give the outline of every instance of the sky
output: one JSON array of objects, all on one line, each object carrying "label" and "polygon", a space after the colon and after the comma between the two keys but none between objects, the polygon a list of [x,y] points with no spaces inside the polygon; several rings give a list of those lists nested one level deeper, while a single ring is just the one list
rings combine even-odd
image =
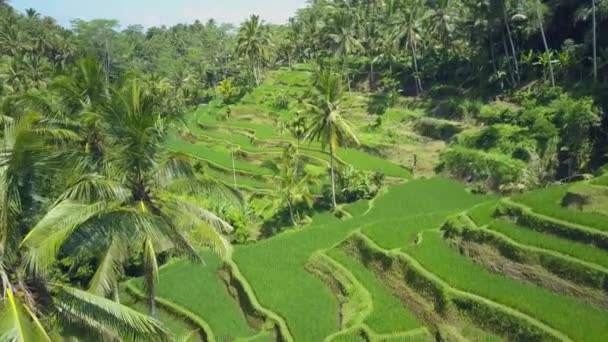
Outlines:
[{"label": "sky", "polygon": [[285,23],[289,17],[293,16],[296,10],[306,5],[307,0],[9,0],[10,4],[18,10],[23,11],[28,8],[33,8],[45,16],[52,16],[62,25],[69,28],[71,20],[76,19],[90,20],[99,18],[110,19],[118,19],[123,27],[133,24],[140,24],[147,28],[152,26],[169,25],[180,23],[190,23],[197,19],[204,22],[212,18],[219,22],[226,23],[239,24],[252,14],[258,14],[269,23]]}]

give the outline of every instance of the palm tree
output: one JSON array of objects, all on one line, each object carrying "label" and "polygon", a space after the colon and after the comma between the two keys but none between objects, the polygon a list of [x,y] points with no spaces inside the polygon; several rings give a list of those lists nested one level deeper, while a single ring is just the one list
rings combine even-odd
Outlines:
[{"label": "palm tree", "polygon": [[44,198],[44,190],[39,188],[41,178],[58,170],[57,155],[65,144],[79,139],[76,134],[59,126],[37,113],[22,113],[13,116],[1,115],[0,122],[2,133],[0,141],[0,340],[25,342],[32,341],[51,341],[50,336],[59,334],[62,328],[75,328],[86,331],[87,336],[123,337],[142,341],[146,340],[163,341],[168,339],[168,334],[159,322],[124,306],[58,282],[53,282],[43,277],[31,277],[24,271],[26,256],[18,244],[32,221],[38,205],[33,197]]},{"label": "palm tree", "polygon": [[298,216],[296,208],[299,204],[304,203],[311,209],[313,202],[313,196],[310,190],[310,186],[316,184],[316,179],[310,175],[305,173],[301,165],[298,161],[297,155],[297,151],[293,145],[286,147],[281,158],[278,162],[272,161],[268,161],[264,162],[264,166],[273,171],[275,180],[277,180],[277,187],[278,191],[277,195],[288,209],[291,221],[294,226],[298,225]]},{"label": "palm tree", "polygon": [[230,247],[220,232],[233,229],[229,224],[197,204],[192,198],[195,194],[209,193],[217,183],[211,183],[197,177],[193,170],[188,157],[163,150],[161,143],[167,132],[171,117],[160,115],[155,107],[155,100],[134,81],[123,89],[113,90],[109,103],[101,114],[101,125],[108,147],[103,168],[96,173],[85,172],[76,175],[66,191],[58,197],[50,211],[32,229],[21,244],[28,249],[27,260],[30,272],[34,274],[45,274],[61,252],[76,255],[85,251],[99,255],[101,261],[88,289],[94,293],[106,296],[114,294],[121,275],[121,267],[125,262],[126,251],[141,253],[144,273],[144,281],[150,314],[156,315],[155,289],[158,279],[157,254],[170,251],[187,255],[195,261],[202,261],[195,246],[188,241],[187,234],[196,234],[203,237],[203,243],[224,254],[229,253]]},{"label": "palm tree", "polygon": [[414,76],[417,94],[424,92],[418,66],[418,47],[422,41],[422,36],[419,29],[418,10],[418,0],[415,1],[412,7],[403,7],[402,9],[401,18],[396,22],[395,31],[393,34],[393,38],[397,45],[406,50],[411,48],[412,61],[414,69]]},{"label": "palm tree", "polygon": [[323,148],[329,145],[332,198],[332,205],[335,210],[337,206],[335,188],[335,173],[334,169],[335,153],[338,147],[343,145],[348,139],[359,145],[359,142],[356,136],[354,126],[342,116],[342,111],[341,104],[344,94],[344,89],[342,81],[339,75],[328,69],[320,69],[315,86],[318,95],[305,105],[312,115],[308,129],[304,139],[311,141],[321,141]]},{"label": "palm tree", "polygon": [[594,81],[597,82],[597,69],[598,71],[597,62],[597,31],[596,4],[596,0],[591,0],[592,4],[592,16],[593,46],[593,69]]},{"label": "palm tree", "polygon": [[537,17],[537,22],[542,38],[546,56],[549,72],[551,84],[552,87],[555,87],[555,79],[553,67],[552,54],[550,50],[548,45],[546,36],[544,26],[543,16],[541,10],[542,4],[539,0],[535,0],[535,10]]},{"label": "palm tree", "polygon": [[335,57],[340,59],[342,66],[342,72],[348,79],[348,85],[350,91],[350,78],[346,69],[346,60],[348,56],[356,52],[365,50],[356,35],[355,24],[352,15],[346,11],[341,9],[336,9],[333,13],[329,27],[329,32],[328,36],[329,40],[328,44]]},{"label": "palm tree", "polygon": [[501,2],[499,4],[493,3],[491,8],[500,8],[502,13],[503,21],[507,34],[511,50],[513,63],[514,71],[518,84],[521,76],[519,69],[519,59],[516,52],[515,45],[509,22],[507,11],[507,7],[506,0],[493,0]]},{"label": "palm tree", "polygon": [[270,33],[267,27],[263,24],[258,15],[252,15],[248,20],[244,22],[239,31],[236,50],[239,55],[248,59],[251,65],[254,78],[257,86],[259,85],[261,80],[260,70],[263,62],[269,59],[272,42]]}]

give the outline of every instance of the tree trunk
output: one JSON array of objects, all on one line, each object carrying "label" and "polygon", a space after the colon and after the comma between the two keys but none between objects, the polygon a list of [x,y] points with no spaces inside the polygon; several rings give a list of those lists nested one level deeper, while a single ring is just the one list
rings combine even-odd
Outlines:
[{"label": "tree trunk", "polygon": [[520,79],[519,64],[515,47],[511,32],[510,26],[508,20],[506,6],[503,0],[503,18],[508,37],[510,44],[513,59],[514,65],[515,74],[517,79],[517,83],[519,83]]},{"label": "tree trunk", "polygon": [[596,0],[592,0],[592,18],[593,40],[593,71],[594,81],[597,82],[597,48],[597,33],[596,4]]},{"label": "tree trunk", "polygon": [[417,55],[416,48],[414,43],[411,44],[412,50],[413,60],[415,76],[417,95],[420,95],[423,91],[422,84],[420,79],[419,74],[417,59]]},{"label": "tree trunk", "polygon": [[343,56],[342,59],[342,74],[347,77],[346,78],[348,86],[348,90],[350,94],[352,92],[351,85],[351,81],[349,76],[346,70],[346,56]]},{"label": "tree trunk", "polygon": [[548,61],[548,65],[551,83],[552,87],[555,87],[555,80],[552,62],[551,59],[550,53],[547,41],[543,24],[543,20],[540,8],[541,4],[540,0],[537,0],[537,4],[536,9],[539,28],[541,32],[542,37],[544,46]]},{"label": "tree trunk", "polygon": [[234,187],[237,188],[237,181],[235,163],[234,150],[234,146],[232,142],[232,132],[231,134],[231,154],[233,173],[233,177]]},{"label": "tree trunk", "polygon": [[373,61],[370,61],[369,81],[370,91],[374,90],[374,79],[373,75],[374,71],[374,65]]},{"label": "tree trunk", "polygon": [[334,163],[334,152],[333,145],[330,141],[329,147],[330,145],[330,167],[331,179],[332,197],[332,201],[333,209],[336,209],[337,207],[336,199],[335,184]]},{"label": "tree trunk", "polygon": [[[512,63],[509,63],[509,65],[510,69],[509,74],[512,84],[513,87],[515,87],[516,83],[515,76],[515,72]],[[503,45],[504,52],[506,57],[509,58],[509,54],[508,50],[505,36],[503,31],[502,37]]]},{"label": "tree trunk", "polygon": [[496,74],[497,72],[496,60],[495,58],[494,43],[492,37],[492,31],[490,31],[489,40],[489,44],[491,57],[491,61],[493,70],[493,73]]},{"label": "tree trunk", "polygon": [[292,223],[294,227],[298,225],[297,224],[294,214],[294,210],[292,202],[290,196],[288,196],[287,201],[289,212]]}]

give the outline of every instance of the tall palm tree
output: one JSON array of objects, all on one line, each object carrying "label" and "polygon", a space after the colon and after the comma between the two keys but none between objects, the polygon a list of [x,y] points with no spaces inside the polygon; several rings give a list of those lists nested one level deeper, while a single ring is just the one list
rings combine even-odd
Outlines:
[{"label": "tall palm tree", "polygon": [[598,71],[597,62],[597,19],[596,0],[591,0],[592,4],[592,21],[593,51],[593,71],[594,81],[597,82],[597,69]]},{"label": "tall palm tree", "polygon": [[248,59],[251,65],[256,84],[259,85],[261,80],[260,70],[264,62],[269,59],[272,42],[270,33],[268,29],[263,23],[258,15],[252,15],[248,20],[244,22],[239,31],[237,41],[237,46],[236,50],[239,55]]},{"label": "tall palm tree", "polygon": [[333,55],[341,61],[342,67],[342,72],[348,79],[348,86],[350,91],[350,78],[346,69],[346,61],[348,56],[359,51],[363,51],[364,48],[357,36],[355,23],[352,14],[345,10],[341,9],[334,9],[329,26],[328,27],[329,32],[327,36],[329,39],[328,43]]},{"label": "tall palm tree", "polygon": [[539,0],[535,0],[534,4],[535,10],[537,17],[537,22],[542,38],[546,56],[549,72],[551,84],[552,87],[555,87],[555,79],[552,59],[552,55],[548,45],[546,34],[545,35],[544,22],[542,12],[542,4]]},{"label": "tall palm tree", "polygon": [[315,86],[317,94],[312,100],[305,105],[312,115],[308,129],[305,138],[310,141],[321,141],[323,148],[329,145],[332,198],[333,209],[337,208],[335,188],[335,172],[334,167],[336,150],[348,140],[352,141],[359,144],[354,127],[350,122],[343,117],[343,112],[341,106],[344,95],[344,88],[341,77],[331,70],[325,69],[320,69]]},{"label": "tall palm tree", "polygon": [[222,253],[229,253],[230,246],[220,233],[233,229],[229,224],[196,203],[191,196],[211,192],[212,184],[201,179],[194,173],[188,157],[166,151],[161,144],[168,131],[171,116],[160,116],[155,107],[155,100],[134,80],[129,86],[112,92],[112,98],[103,112],[101,124],[108,146],[105,166],[96,173],[85,172],[75,177],[66,191],[58,198],[48,214],[39,221],[25,238],[22,245],[28,249],[27,261],[29,270],[35,274],[45,274],[61,253],[76,255],[85,251],[99,255],[101,261],[91,282],[89,291],[108,297],[115,293],[125,259],[126,251],[141,253],[144,273],[144,282],[151,316],[156,314],[155,289],[158,279],[157,254],[170,251],[187,255],[195,261],[202,261],[195,246],[189,242],[188,233],[204,237],[203,243]]},{"label": "tall palm tree", "polygon": [[293,145],[286,147],[281,158],[278,162],[272,161],[265,161],[264,166],[272,170],[274,174],[273,178],[277,180],[278,190],[277,197],[282,201],[289,211],[290,219],[294,226],[298,225],[298,219],[297,206],[304,202],[310,208],[313,203],[313,196],[310,189],[311,186],[317,183],[315,178],[310,175],[305,173],[302,166],[298,161],[297,155],[297,151]]},{"label": "tall palm tree", "polygon": [[76,134],[55,124],[55,120],[49,120],[37,113],[24,113],[11,116],[2,115],[0,122],[2,129],[0,138],[0,340],[25,342],[34,341],[51,341],[50,336],[59,335],[63,328],[76,328],[90,336],[100,336],[138,340],[165,341],[169,335],[159,322],[117,303],[58,282],[54,282],[45,277],[31,277],[25,270],[26,255],[19,245],[28,226],[34,221],[35,212],[40,205],[33,198],[44,198],[44,190],[39,188],[41,178],[59,170],[57,155],[65,144],[79,139]]},{"label": "tall palm tree", "polygon": [[418,48],[422,42],[422,35],[420,31],[420,22],[418,18],[419,8],[419,0],[414,0],[413,5],[408,7],[402,7],[402,12],[400,17],[395,24],[395,31],[393,35],[396,44],[405,50],[410,49],[414,71],[414,76],[417,94],[424,92],[418,66]]}]

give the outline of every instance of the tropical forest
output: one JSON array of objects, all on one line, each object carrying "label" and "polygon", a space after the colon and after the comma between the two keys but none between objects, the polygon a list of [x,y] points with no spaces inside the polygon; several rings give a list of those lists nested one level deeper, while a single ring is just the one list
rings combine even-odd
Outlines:
[{"label": "tropical forest", "polygon": [[267,21],[263,10],[235,24],[205,18],[173,25],[125,25],[113,18],[73,18],[67,25],[35,8],[17,8],[12,1],[0,0],[0,342],[76,341],[303,342],[382,341],[608,341],[608,0],[308,0],[283,23]]}]

